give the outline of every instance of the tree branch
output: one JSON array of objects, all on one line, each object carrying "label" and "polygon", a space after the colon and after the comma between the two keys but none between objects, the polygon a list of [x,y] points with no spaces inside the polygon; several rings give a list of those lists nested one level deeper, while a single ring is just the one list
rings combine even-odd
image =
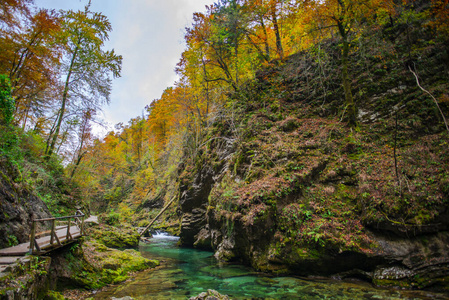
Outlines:
[{"label": "tree branch", "polygon": [[417,84],[418,87],[424,92],[428,94],[432,98],[438,109],[445,124],[446,128],[449,134],[449,127],[446,119],[436,99],[430,92],[425,89],[420,85],[418,75],[412,70],[410,66],[409,65],[409,70],[415,77]]}]

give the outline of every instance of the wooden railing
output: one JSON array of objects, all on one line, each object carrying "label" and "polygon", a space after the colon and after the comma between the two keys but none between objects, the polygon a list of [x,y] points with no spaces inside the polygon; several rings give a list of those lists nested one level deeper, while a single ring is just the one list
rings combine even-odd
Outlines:
[{"label": "wooden railing", "polygon": [[[38,253],[42,250],[37,241],[37,237],[42,235],[46,236],[50,232],[50,246],[62,246],[62,243],[57,235],[56,222],[59,221],[67,222],[67,225],[59,228],[59,230],[66,228],[66,233],[64,241],[73,240],[72,232],[71,234],[70,230],[72,225],[75,225],[79,228],[81,237],[84,233],[84,226],[85,214],[78,210],[75,214],[70,216],[58,217],[39,219],[33,219],[31,229],[29,252],[31,254]],[[51,221],[51,230],[39,233],[36,233],[37,222],[47,222]],[[73,223],[71,222],[73,218]]]}]

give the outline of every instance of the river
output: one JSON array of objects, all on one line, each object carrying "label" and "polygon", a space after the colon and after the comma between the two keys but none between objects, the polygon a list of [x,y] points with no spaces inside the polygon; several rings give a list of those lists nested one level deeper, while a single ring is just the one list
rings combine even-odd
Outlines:
[{"label": "river", "polygon": [[156,259],[160,261],[161,265],[155,269],[141,272],[132,280],[110,287],[103,291],[92,295],[94,299],[108,299],[129,296],[135,299],[187,299],[209,289],[214,289],[223,294],[227,294],[231,299],[447,299],[444,295],[418,291],[411,291],[378,289],[367,283],[359,282],[347,282],[325,279],[308,279],[292,277],[271,277],[266,274],[258,273],[242,265],[226,264],[219,264],[210,252],[177,247],[178,238],[161,233],[153,236],[150,243],[146,244],[141,243],[140,248],[142,255],[150,259]]}]

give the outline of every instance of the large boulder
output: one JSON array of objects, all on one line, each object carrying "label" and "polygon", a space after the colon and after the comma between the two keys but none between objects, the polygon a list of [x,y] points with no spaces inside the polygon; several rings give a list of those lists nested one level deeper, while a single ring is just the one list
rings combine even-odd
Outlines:
[{"label": "large boulder", "polygon": [[104,224],[100,224],[100,225],[88,228],[87,233],[96,239],[101,243],[108,247],[117,249],[130,248],[135,248],[139,245],[140,236],[136,228],[128,226],[121,226],[117,227]]},{"label": "large boulder", "polygon": [[159,261],[146,259],[136,250],[132,249],[120,250],[109,248],[93,239],[87,238],[78,244],[60,249],[52,254],[51,274],[53,282],[57,284],[54,288],[60,289],[69,288],[75,288],[96,289],[106,285],[121,282],[126,280],[130,277],[130,273],[154,267],[159,265]]}]

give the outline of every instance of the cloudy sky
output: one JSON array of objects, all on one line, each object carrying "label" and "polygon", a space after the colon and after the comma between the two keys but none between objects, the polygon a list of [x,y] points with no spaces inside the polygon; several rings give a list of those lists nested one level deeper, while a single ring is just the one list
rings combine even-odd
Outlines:
[{"label": "cloudy sky", "polygon": [[[114,48],[117,53],[123,56],[122,77],[114,80],[110,106],[104,108],[104,119],[109,125],[109,131],[116,124],[120,122],[126,123],[132,118],[141,115],[145,106],[155,99],[159,98],[166,87],[172,86],[176,79],[174,69],[185,46],[183,39],[186,26],[190,26],[192,22],[192,14],[199,11],[203,12],[206,5],[212,4],[215,0],[92,0],[91,10],[101,12],[108,17],[112,24],[113,30],[110,35],[110,39],[106,46],[107,50]],[[89,0],[35,0],[35,6],[45,8],[82,10]]]}]

